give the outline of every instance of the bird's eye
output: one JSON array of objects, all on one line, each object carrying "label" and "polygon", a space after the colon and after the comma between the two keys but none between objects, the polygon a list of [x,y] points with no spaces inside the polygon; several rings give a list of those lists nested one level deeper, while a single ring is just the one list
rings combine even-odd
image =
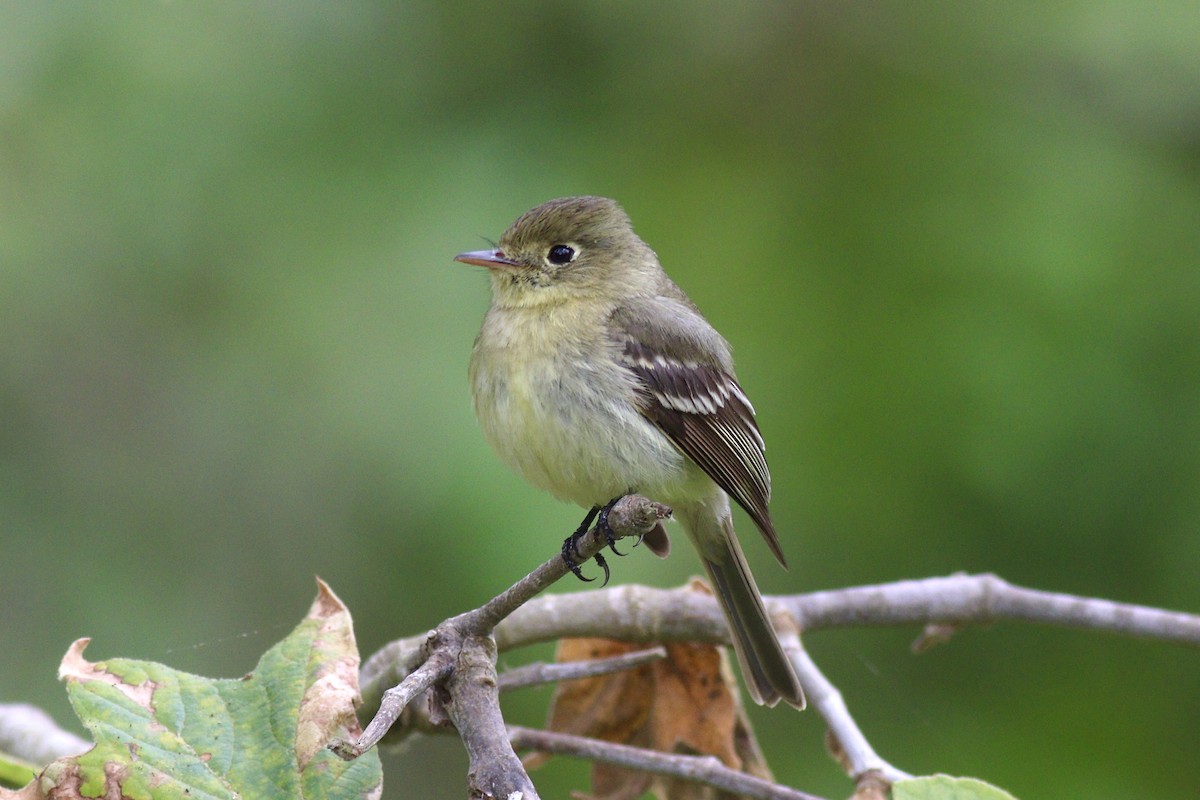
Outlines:
[{"label": "bird's eye", "polygon": [[548,252],[547,258],[553,264],[561,266],[569,263],[574,260],[576,253],[574,249],[567,245],[559,244],[551,247]]}]

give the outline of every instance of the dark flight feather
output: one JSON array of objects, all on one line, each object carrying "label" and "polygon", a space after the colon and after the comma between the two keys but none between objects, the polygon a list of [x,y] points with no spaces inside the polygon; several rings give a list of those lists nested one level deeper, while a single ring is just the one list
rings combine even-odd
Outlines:
[{"label": "dark flight feather", "polygon": [[731,496],[753,519],[776,558],[786,567],[786,562],[769,514],[771,484],[763,439],[758,428],[750,402],[732,374],[721,366],[666,355],[625,329],[623,333],[623,361],[638,378],[643,390],[639,407],[642,413],[658,427],[719,486]]}]

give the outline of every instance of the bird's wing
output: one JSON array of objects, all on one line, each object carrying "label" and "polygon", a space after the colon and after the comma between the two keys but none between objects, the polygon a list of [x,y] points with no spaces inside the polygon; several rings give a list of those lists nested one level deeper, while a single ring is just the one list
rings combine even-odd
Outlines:
[{"label": "bird's wing", "polygon": [[691,306],[668,300],[670,313],[624,308],[614,314],[611,326],[626,367],[635,374],[640,384],[639,411],[648,418],[751,516],[780,564],[786,564],[768,509],[772,483],[764,453],[765,445],[755,419],[753,407],[734,376],[728,353],[728,345]]}]

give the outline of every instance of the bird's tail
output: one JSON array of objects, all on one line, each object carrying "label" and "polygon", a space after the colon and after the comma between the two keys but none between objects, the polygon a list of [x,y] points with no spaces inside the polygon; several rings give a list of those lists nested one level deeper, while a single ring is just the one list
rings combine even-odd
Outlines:
[{"label": "bird's tail", "polygon": [[797,708],[804,708],[805,698],[794,671],[770,623],[761,597],[735,534],[726,499],[723,509],[706,505],[686,510],[692,513],[677,514],[696,546],[730,628],[734,648],[747,687],[755,703],[775,706],[781,699]]}]

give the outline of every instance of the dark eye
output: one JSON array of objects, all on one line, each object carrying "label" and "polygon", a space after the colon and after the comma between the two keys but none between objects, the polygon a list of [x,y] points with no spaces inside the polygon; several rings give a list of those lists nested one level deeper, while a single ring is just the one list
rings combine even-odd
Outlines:
[{"label": "dark eye", "polygon": [[551,247],[548,253],[548,260],[553,264],[561,266],[571,262],[575,256],[575,250],[567,245],[558,244]]}]

